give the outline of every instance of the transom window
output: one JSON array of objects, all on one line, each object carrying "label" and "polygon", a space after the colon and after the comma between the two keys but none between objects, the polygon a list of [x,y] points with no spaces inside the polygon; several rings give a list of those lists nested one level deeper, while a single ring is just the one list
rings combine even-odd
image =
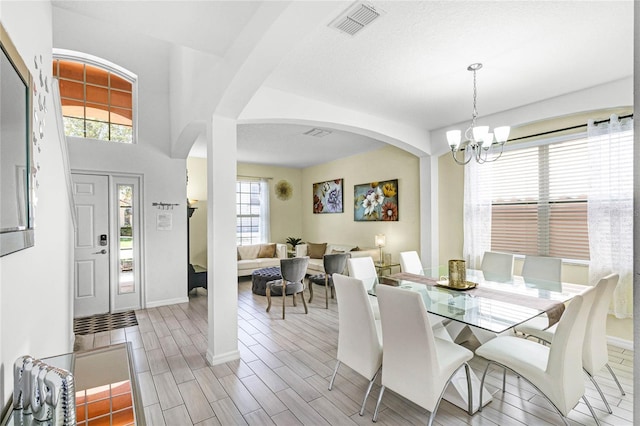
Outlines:
[{"label": "transom window", "polygon": [[96,58],[89,61],[83,58],[72,58],[67,55],[59,58],[54,55],[53,66],[53,76],[58,79],[59,83],[65,131],[66,135],[114,142],[135,143],[134,97],[136,78],[131,74]]}]

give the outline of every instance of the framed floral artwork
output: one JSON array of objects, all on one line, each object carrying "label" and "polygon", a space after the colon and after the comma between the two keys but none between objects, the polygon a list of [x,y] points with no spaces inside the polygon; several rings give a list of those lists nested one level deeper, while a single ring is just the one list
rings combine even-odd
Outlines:
[{"label": "framed floral artwork", "polygon": [[313,213],[343,213],[343,179],[336,179],[313,184]]},{"label": "framed floral artwork", "polygon": [[385,181],[373,182],[366,184],[354,185],[354,221],[398,221],[399,214],[398,203],[398,179]]}]

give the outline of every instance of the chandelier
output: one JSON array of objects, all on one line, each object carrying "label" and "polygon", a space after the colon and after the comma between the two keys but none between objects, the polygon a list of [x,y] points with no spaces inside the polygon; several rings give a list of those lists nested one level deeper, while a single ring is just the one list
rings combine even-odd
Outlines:
[{"label": "chandelier", "polygon": [[[465,140],[461,145],[462,130],[451,130],[446,133],[448,143],[451,149],[452,156],[455,162],[460,165],[466,165],[472,158],[480,164],[497,160],[502,154],[504,145],[507,141],[510,130],[509,126],[496,127],[493,132],[489,132],[489,126],[477,126],[477,101],[476,72],[482,68],[482,63],[475,63],[468,66],[467,70],[473,72],[473,109],[471,125],[466,130],[464,134]],[[458,152],[463,152],[462,160],[458,159]],[[469,156],[465,155],[465,150],[469,150]]]}]

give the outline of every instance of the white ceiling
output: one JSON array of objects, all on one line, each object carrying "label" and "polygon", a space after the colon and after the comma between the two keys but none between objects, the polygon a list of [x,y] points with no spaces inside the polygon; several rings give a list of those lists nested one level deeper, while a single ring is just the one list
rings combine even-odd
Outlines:
[{"label": "white ceiling", "polygon": [[[428,130],[438,129],[470,119],[472,106],[472,74],[465,69],[470,63],[481,62],[485,65],[478,73],[478,110],[480,117],[628,77],[633,74],[633,1],[374,1],[374,5],[386,13],[352,38],[324,25],[314,29],[281,62],[263,85]],[[143,2],[121,1],[74,1],[54,0],[54,5],[168,42],[221,56],[233,48],[233,44],[262,4],[252,1],[163,1]],[[339,131],[327,137],[311,141],[301,133],[309,128],[284,124],[246,124],[238,126],[238,161],[304,167],[380,147],[381,142]],[[336,16],[349,2],[336,2]],[[197,155],[203,148],[195,145],[192,154]]]}]

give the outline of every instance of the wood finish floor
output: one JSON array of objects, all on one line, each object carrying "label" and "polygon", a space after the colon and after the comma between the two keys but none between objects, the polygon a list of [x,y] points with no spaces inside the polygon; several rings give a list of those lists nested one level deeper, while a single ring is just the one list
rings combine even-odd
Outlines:
[{"label": "wood finish floor", "polygon": [[[374,386],[363,418],[357,414],[368,381],[342,364],[332,392],[326,389],[335,365],[338,325],[336,301],[330,299],[329,310],[325,309],[324,291],[318,286],[306,316],[301,303],[296,307],[288,305],[286,320],[281,320],[281,298],[275,298],[271,313],[265,313],[266,297],[252,294],[250,280],[242,279],[239,284],[239,348],[242,359],[211,367],[205,360],[207,345],[207,290],[198,289],[187,303],[136,311],[139,326],[76,337],[76,349],[87,349],[127,341],[133,342],[135,367],[147,424],[152,426],[171,425],[373,425],[371,418],[380,386]],[[483,411],[472,416],[443,400],[434,422],[440,425],[559,425],[562,421],[545,399],[523,380],[508,374],[506,393],[496,392],[493,400]],[[603,425],[632,425],[632,370],[633,352],[610,346],[610,363],[628,394],[622,397],[605,368],[596,377],[614,411],[608,415],[593,385],[586,380],[587,396]],[[377,425],[406,425],[427,424],[428,412],[387,389]],[[570,426],[595,424],[585,404],[581,402],[569,415]],[[492,394],[501,386],[502,371],[494,370],[486,380]],[[482,358],[476,356],[470,364],[480,377],[486,363]]]}]

